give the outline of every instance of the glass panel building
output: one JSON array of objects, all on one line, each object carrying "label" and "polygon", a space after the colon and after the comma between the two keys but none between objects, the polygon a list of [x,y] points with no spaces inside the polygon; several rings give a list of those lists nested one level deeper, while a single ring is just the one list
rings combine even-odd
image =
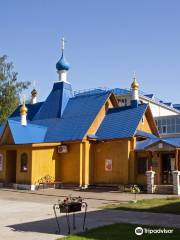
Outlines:
[{"label": "glass panel building", "polygon": [[170,116],[156,117],[155,119],[160,135],[175,135],[175,137],[178,133],[180,136],[180,115],[172,115]]}]

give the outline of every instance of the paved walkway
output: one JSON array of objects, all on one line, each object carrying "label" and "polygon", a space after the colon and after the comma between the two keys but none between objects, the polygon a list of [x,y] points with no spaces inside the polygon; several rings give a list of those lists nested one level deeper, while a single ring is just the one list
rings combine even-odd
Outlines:
[{"label": "paved walkway", "polygon": [[[56,234],[57,228],[52,209],[52,204],[56,202],[64,193],[66,197],[72,191],[68,191],[62,190],[63,191],[49,190],[41,191],[34,193],[30,192],[10,191],[0,190],[0,211],[1,215],[0,220],[0,239],[13,240],[55,240],[60,236]],[[95,227],[119,222],[130,223],[164,226],[180,228],[180,216],[176,215],[139,212],[108,210],[100,210],[97,206],[108,204],[112,202],[116,202],[120,199],[129,200],[128,197],[132,197],[131,195],[118,193],[92,193],[88,194],[73,191],[73,196],[77,194],[77,196],[85,194],[89,207],[87,218],[87,226],[89,229]],[[59,219],[61,223],[62,235],[67,235],[67,229],[65,216],[63,214]],[[82,231],[82,213],[78,213],[76,216],[77,224],[77,228],[76,232]]]}]

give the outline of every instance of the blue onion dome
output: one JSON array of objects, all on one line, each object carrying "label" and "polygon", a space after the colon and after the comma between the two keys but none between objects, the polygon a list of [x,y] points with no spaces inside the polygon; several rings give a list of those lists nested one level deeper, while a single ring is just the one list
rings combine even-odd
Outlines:
[{"label": "blue onion dome", "polygon": [[62,55],[60,59],[57,63],[56,65],[56,69],[59,71],[65,70],[68,71],[70,67],[69,63],[67,62],[64,56],[63,52],[62,51]]}]

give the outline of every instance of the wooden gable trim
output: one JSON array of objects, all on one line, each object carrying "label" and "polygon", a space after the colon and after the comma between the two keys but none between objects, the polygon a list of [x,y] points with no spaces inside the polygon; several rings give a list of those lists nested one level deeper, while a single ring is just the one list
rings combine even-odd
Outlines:
[{"label": "wooden gable trim", "polygon": [[[169,151],[167,152],[171,151],[175,151],[176,147],[176,146],[173,145],[162,141],[160,140],[157,142],[153,143],[145,148],[147,151],[162,152]],[[162,143],[164,145],[163,148],[159,148],[158,145],[160,143]]]},{"label": "wooden gable trim", "polygon": [[146,150],[159,144],[160,143],[171,146],[171,147],[176,148],[175,146],[169,143],[167,143],[163,141],[161,139],[156,142],[152,143],[146,147],[145,148]]},{"label": "wooden gable trim", "polygon": [[160,136],[158,130],[153,116],[151,110],[149,106],[148,106],[145,113],[146,116],[150,127],[153,134],[159,137]]},{"label": "wooden gable trim", "polygon": [[[144,127],[143,126],[141,122],[141,119],[139,122],[137,126],[136,130],[141,130],[148,133],[154,134],[154,135],[159,137],[160,136],[158,130],[154,119],[150,108],[148,105],[143,115],[143,117],[147,120],[145,120],[147,125],[149,126],[144,125]],[[142,129],[144,128],[144,130]]]},{"label": "wooden gable trim", "polygon": [[110,98],[112,103],[114,107],[119,107],[119,105],[116,97],[114,93],[111,93],[110,97],[108,98]]},{"label": "wooden gable trim", "polygon": [[107,112],[105,108],[105,113],[101,118],[100,115],[103,111],[108,101],[110,101],[113,107],[114,109],[114,107],[118,107],[118,103],[114,94],[112,93],[111,93],[104,104],[103,105],[97,114],[89,128],[85,134],[83,138],[84,140],[86,136],[89,132],[91,128],[92,129],[99,117],[100,120],[98,121],[100,122],[98,126],[96,128],[96,132],[97,130],[104,119],[105,115],[106,117],[106,112]]},{"label": "wooden gable trim", "polygon": [[[4,145],[5,144],[10,145],[8,144],[12,145],[10,144],[15,144],[15,142],[9,126],[8,121],[5,126],[0,140],[0,144]],[[11,142],[6,141],[5,137],[6,138],[8,135],[9,133],[10,141]],[[5,141],[2,140],[4,140],[5,138]]]}]

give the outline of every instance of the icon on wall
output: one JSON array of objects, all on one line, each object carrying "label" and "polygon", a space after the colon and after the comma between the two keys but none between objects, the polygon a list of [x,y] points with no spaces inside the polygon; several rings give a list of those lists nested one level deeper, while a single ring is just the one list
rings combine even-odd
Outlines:
[{"label": "icon on wall", "polygon": [[112,171],[112,160],[110,159],[106,159],[105,162],[105,171]]}]

